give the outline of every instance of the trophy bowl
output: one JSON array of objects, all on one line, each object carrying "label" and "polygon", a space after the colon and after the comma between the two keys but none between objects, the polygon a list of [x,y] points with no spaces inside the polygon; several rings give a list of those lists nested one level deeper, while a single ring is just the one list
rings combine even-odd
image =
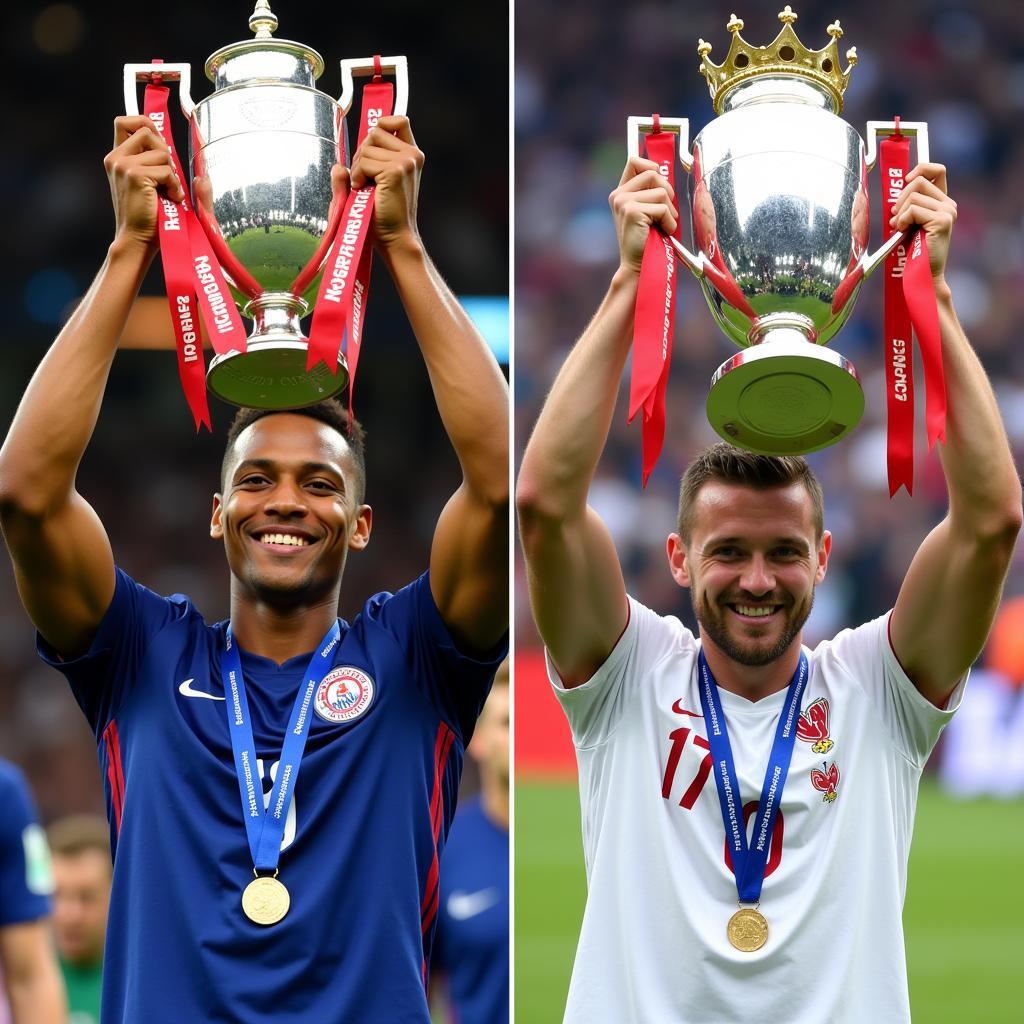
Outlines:
[{"label": "trophy bowl", "polygon": [[[354,76],[393,71],[397,79],[396,113],[405,113],[408,94],[405,57],[341,61],[343,92],[338,101],[315,87],[325,65],[319,53],[307,45],[271,36],[278,23],[265,0],[260,0],[249,23],[256,37],[222,47],[207,60],[205,72],[214,85],[213,94],[195,104],[189,94],[189,64],[130,64],[125,66],[125,100],[128,113],[138,113],[137,83],[158,76],[165,81],[178,81],[181,108],[189,122],[192,207],[242,315],[254,321],[244,352],[232,350],[215,355],[206,376],[209,390],[228,403],[267,409],[295,408],[313,404],[341,391],[348,382],[346,360],[340,351],[336,374],[322,362],[307,372],[307,340],[299,321],[313,309],[329,248],[340,223],[343,198],[334,194],[332,168],[349,160],[345,119],[353,98]],[[201,287],[204,267],[196,264]]]}]

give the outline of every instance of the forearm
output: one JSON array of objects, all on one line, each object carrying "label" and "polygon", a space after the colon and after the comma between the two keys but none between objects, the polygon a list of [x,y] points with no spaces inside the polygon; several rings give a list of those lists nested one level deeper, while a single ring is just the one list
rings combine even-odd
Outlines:
[{"label": "forearm", "polygon": [[5,984],[12,1013],[13,1024],[66,1024],[68,1011],[64,984],[54,955],[48,920],[8,926],[0,932],[0,964],[3,968]]},{"label": "forearm", "polygon": [[465,486],[474,496],[496,504],[508,503],[508,389],[498,365],[482,337],[432,263],[418,239],[410,239],[383,252],[425,361],[439,413],[462,468]]},{"label": "forearm", "polygon": [[0,492],[6,501],[30,502],[41,510],[63,502],[72,493],[77,467],[93,433],[117,343],[140,284],[154,252],[143,246],[114,242],[95,281],[37,369],[23,397],[0,455]]},{"label": "forearm", "polygon": [[607,439],[625,364],[630,350],[638,277],[634,271],[620,268],[594,318],[572,350],[554,382],[525,451],[519,476],[517,499],[521,511],[529,510],[558,519],[583,514],[590,485]]},{"label": "forearm", "polygon": [[1021,516],[1021,488],[1012,453],[991,385],[978,357],[970,345],[957,318],[948,286],[941,282],[937,288],[943,359],[947,394],[947,441],[940,454],[949,493],[951,523],[954,528],[984,537],[1002,535]]}]

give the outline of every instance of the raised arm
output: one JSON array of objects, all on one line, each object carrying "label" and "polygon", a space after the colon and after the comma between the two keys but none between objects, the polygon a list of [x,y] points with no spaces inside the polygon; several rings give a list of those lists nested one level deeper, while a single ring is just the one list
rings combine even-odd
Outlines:
[{"label": "raised arm", "polygon": [[0,454],[0,518],[23,604],[42,636],[62,655],[73,656],[85,652],[113,596],[114,570],[110,544],[97,514],[75,489],[77,469],[94,429],[117,342],[146,269],[156,250],[157,188],[166,188],[175,200],[184,196],[170,165],[167,148],[147,117],[119,117],[115,122],[114,149],[104,158],[116,215],[116,236],[94,283],[44,358],[26,390]]},{"label": "raised arm", "polygon": [[891,641],[898,660],[921,693],[938,707],[944,706],[957,680],[976,659],[987,639],[1001,597],[1003,585],[1022,520],[1021,486],[991,385],[958,320],[944,273],[956,205],[946,194],[946,171],[940,164],[922,164],[908,175],[906,188],[896,207],[896,227],[904,229],[914,223],[925,229],[938,304],[948,404],[947,445],[939,451],[949,495],[949,514],[928,534],[910,565],[891,618]]},{"label": "raised arm", "polygon": [[424,156],[415,144],[407,117],[382,117],[356,155],[352,171],[352,186],[361,188],[369,178],[376,182],[374,231],[377,247],[389,268],[425,360],[439,413],[462,468],[463,480],[442,511],[435,530],[430,559],[431,588],[436,605],[454,637],[472,651],[485,652],[494,647],[508,627],[509,406],[507,385],[491,352],[427,255],[416,226],[416,201]]},{"label": "raised arm", "polygon": [[67,1020],[67,1004],[64,983],[56,960],[48,918],[0,927],[0,964],[10,1003],[13,1024],[64,1024]]},{"label": "raised arm", "polygon": [[669,186],[653,162],[634,158],[628,163],[619,186],[610,196],[620,247],[620,265],[603,302],[559,372],[525,450],[517,484],[517,508],[532,608],[539,631],[566,686],[583,684],[606,659],[626,625],[628,613],[623,576],[611,536],[596,512],[587,505],[587,494],[608,435],[621,378],[630,347],[640,267],[647,235],[653,223],[674,231],[675,221]]}]

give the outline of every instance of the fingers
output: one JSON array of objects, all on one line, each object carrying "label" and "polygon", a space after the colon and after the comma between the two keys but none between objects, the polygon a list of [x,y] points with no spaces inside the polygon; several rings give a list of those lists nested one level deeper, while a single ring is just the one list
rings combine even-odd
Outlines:
[{"label": "fingers", "polygon": [[944,193],[948,193],[947,170],[944,164],[926,162],[918,164],[908,172],[905,180],[908,185],[912,182],[921,178],[932,182]]},{"label": "fingers", "polygon": [[137,134],[142,129],[146,129],[163,145],[163,141],[153,121],[148,117],[141,115],[123,115],[116,118],[114,122],[114,140],[113,145],[115,149]]},{"label": "fingers", "polygon": [[644,225],[644,226],[657,225],[667,234],[674,234],[678,225],[674,208],[662,190],[650,190],[650,198],[640,199],[630,193],[622,193],[615,207],[616,212],[620,219],[627,224]]},{"label": "fingers", "polygon": [[[939,177],[937,172],[934,180],[929,178],[923,172],[911,181],[908,174],[908,183],[895,202],[890,224],[898,229],[903,230],[913,224],[921,224],[948,220],[950,226],[955,222],[957,214],[957,204],[936,183]],[[919,165],[919,168],[941,168],[943,179],[945,173],[941,165]]]},{"label": "fingers", "polygon": [[663,188],[670,199],[675,200],[675,190],[666,178],[659,173],[657,165],[649,161],[642,161],[650,166],[643,169],[620,185],[616,192],[637,192],[653,188]]},{"label": "fingers", "polygon": [[376,127],[409,145],[416,146],[412,132],[409,118],[402,115],[391,115],[379,118]]},{"label": "fingers", "polygon": [[415,175],[422,166],[424,161],[423,153],[414,147],[403,145],[400,150],[396,150],[370,145],[368,139],[357,153],[352,168],[351,177],[352,187],[361,188],[369,181],[377,179],[381,174],[390,169],[398,170],[402,174]]},{"label": "fingers", "polygon": [[625,167],[619,183],[619,187],[623,186],[631,179],[645,170],[649,170],[658,171],[658,165],[653,161],[636,156],[629,158]]}]

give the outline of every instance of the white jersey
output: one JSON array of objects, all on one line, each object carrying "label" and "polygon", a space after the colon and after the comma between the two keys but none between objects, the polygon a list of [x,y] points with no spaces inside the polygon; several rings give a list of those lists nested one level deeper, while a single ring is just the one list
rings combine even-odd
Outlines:
[{"label": "white jersey", "polygon": [[[736,882],[726,858],[724,828],[697,686],[698,639],[674,617],[662,617],[630,598],[630,623],[597,674],[580,687],[565,690],[549,660],[549,675],[572,728],[578,759],[588,897],[564,1020],[576,1024],[712,1024],[756,1020],[762,1024],[897,1022],[910,1020],[902,925],[908,857],[919,781],[924,763],[962,695],[965,677],[942,712],[921,696],[898,664],[887,637],[888,615],[823,643],[808,654],[810,669],[797,738],[770,848],[760,907],[770,926],[767,943],[754,953],[739,952],[727,941],[727,922],[737,908]],[[750,835],[785,689],[757,702],[720,690]]]}]

